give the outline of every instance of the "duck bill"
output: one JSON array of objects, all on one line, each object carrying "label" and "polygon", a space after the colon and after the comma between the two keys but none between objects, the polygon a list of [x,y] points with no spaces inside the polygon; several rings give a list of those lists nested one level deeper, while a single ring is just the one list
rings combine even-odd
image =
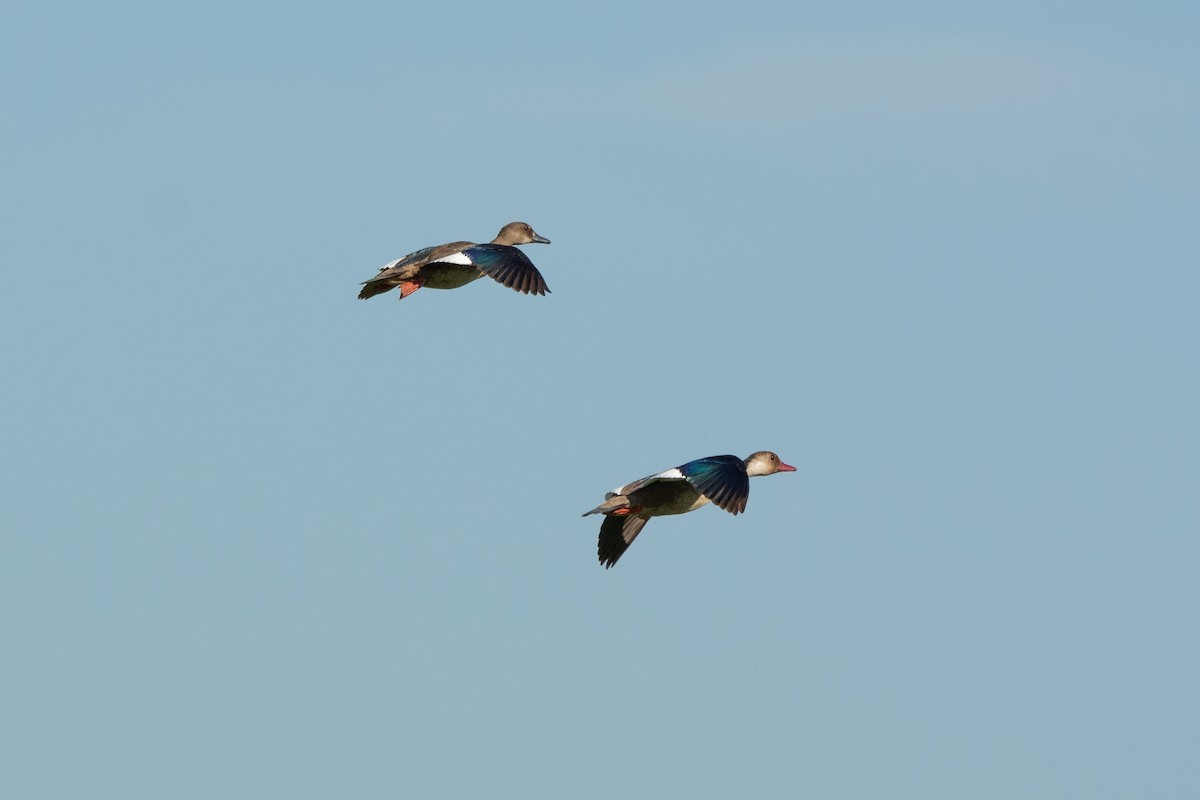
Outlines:
[{"label": "duck bill", "polygon": [[551,242],[549,239],[537,234],[534,234],[533,243],[537,243],[550,244]]},{"label": "duck bill", "polygon": [[782,472],[791,472],[796,471],[796,467],[792,466],[780,461],[777,471]]}]

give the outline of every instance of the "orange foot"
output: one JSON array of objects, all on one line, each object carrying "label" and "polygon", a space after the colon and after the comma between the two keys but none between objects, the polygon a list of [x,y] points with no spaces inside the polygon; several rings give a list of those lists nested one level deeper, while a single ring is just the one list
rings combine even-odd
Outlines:
[{"label": "orange foot", "polygon": [[640,513],[643,509],[640,507],[627,507],[612,511],[610,515],[617,516],[625,516]]},{"label": "orange foot", "polygon": [[422,287],[424,283],[424,281],[420,279],[413,279],[415,280],[406,281],[400,284],[400,300],[412,294]]}]

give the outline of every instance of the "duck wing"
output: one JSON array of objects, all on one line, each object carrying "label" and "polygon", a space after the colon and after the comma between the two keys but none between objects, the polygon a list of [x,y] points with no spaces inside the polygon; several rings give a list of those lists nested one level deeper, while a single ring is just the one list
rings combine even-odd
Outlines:
[{"label": "duck wing", "polygon": [[479,244],[464,249],[459,256],[455,256],[455,263],[464,263],[456,259],[461,258],[501,284],[516,291],[527,294],[544,295],[550,291],[543,277],[524,252],[514,246],[491,244]]},{"label": "duck wing", "polygon": [[380,273],[406,269],[421,266],[443,260],[473,246],[474,242],[460,241],[421,249],[389,263],[380,268]]},{"label": "duck wing", "polygon": [[626,516],[606,516],[600,530],[598,541],[598,557],[600,562],[607,569],[614,565],[621,556],[629,547],[648,520],[642,517],[634,515]]},{"label": "duck wing", "polygon": [[677,472],[693,486],[697,491],[723,510],[735,515],[745,510],[748,498],[749,482],[743,459],[732,455],[722,455],[697,459],[661,475]]}]

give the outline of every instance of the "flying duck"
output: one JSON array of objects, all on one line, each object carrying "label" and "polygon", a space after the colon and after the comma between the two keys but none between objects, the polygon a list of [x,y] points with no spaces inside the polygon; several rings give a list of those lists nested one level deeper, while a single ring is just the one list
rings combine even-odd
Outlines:
[{"label": "flying duck", "polygon": [[612,567],[627,549],[651,517],[687,513],[712,502],[722,509],[735,515],[745,510],[748,498],[748,477],[794,471],[796,468],[781,461],[774,452],[758,451],[744,459],[731,455],[720,455],[701,458],[617,488],[606,494],[605,502],[583,515],[604,514],[605,518],[600,530],[598,544],[599,561],[607,568]]},{"label": "flying duck", "polygon": [[526,294],[545,295],[549,290],[544,279],[526,255],[514,245],[551,242],[535,233],[529,224],[514,221],[504,226],[490,244],[479,244],[463,241],[425,248],[384,265],[376,276],[364,282],[358,297],[363,300],[398,287],[400,300],[424,287],[435,289],[455,289],[486,275],[505,286]]}]

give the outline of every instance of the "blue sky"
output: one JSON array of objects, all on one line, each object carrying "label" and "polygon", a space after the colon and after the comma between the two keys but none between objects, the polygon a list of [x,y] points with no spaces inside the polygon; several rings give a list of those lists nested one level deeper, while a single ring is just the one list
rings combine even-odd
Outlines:
[{"label": "blue sky", "polygon": [[[688,10],[622,2],[591,6],[463,3],[429,7],[10,3],[0,15],[4,253],[0,534],[1,794],[7,797],[959,797],[1186,797],[1200,792],[1200,645],[1196,575],[1200,521],[1200,231],[1199,12],[1183,4],[728,4]],[[596,518],[580,519],[611,487],[703,455],[773,449],[799,471],[754,481],[745,516],[712,510],[653,522],[612,571],[595,562]],[[554,293],[532,299],[483,280],[460,290],[356,301],[357,284],[390,259],[444,240],[485,240],[516,218],[554,241],[526,248]]]}]

